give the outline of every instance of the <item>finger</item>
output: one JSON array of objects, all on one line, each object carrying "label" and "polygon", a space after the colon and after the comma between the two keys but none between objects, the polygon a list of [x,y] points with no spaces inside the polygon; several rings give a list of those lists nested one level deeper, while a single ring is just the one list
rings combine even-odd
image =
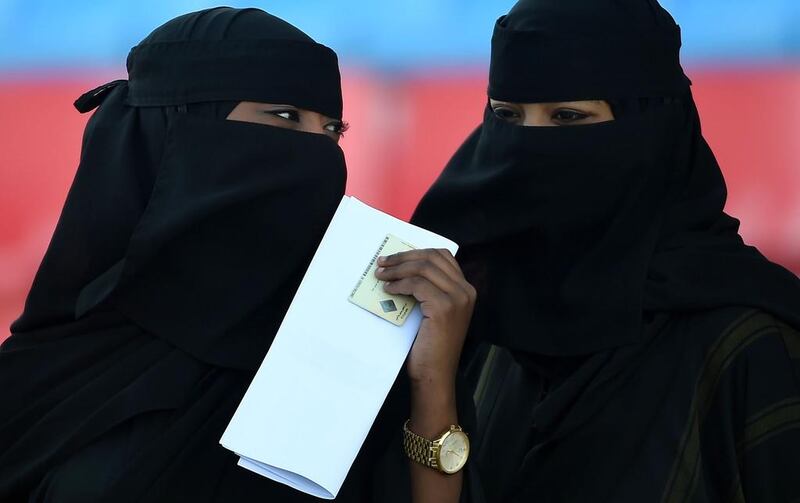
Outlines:
[{"label": "finger", "polygon": [[477,296],[477,292],[473,285],[466,279],[458,262],[451,252],[446,249],[435,249],[446,261],[452,265],[453,269],[459,280],[459,282],[463,287],[470,299],[474,302]]},{"label": "finger", "polygon": [[421,303],[449,303],[449,296],[428,280],[419,276],[413,276],[384,284],[384,289],[387,293],[413,296]]},{"label": "finger", "polygon": [[463,292],[463,287],[458,283],[465,281],[462,279],[459,281],[454,279],[441,269],[439,265],[427,260],[416,260],[412,261],[404,262],[394,266],[377,269],[375,274],[378,279],[386,281],[394,281],[417,276],[425,278],[442,291],[449,294]]},{"label": "finger", "polygon": [[456,259],[449,250],[440,248],[435,250],[449,263],[453,266],[453,267],[458,273],[463,275],[460,265]]},{"label": "finger", "polygon": [[389,267],[410,261],[428,260],[432,262],[442,269],[445,273],[453,279],[458,281],[463,279],[463,274],[458,266],[456,261],[455,265],[451,262],[439,251],[435,249],[419,249],[402,252],[379,258],[378,265],[384,267]]}]

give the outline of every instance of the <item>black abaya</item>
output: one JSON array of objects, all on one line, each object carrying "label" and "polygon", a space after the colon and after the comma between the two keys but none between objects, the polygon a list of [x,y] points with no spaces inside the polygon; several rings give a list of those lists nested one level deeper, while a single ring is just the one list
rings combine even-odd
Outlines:
[{"label": "black abaya", "polygon": [[[296,105],[339,119],[342,111],[339,75],[335,54],[290,25],[257,9],[217,8],[190,14],[169,21],[132,50],[128,59],[129,81],[116,81],[85,94],[75,104],[81,112],[100,106],[87,125],[79,168],[54,235],[20,317],[0,350],[0,499],[4,502],[155,502],[312,501],[316,499],[236,466],[237,457],[217,443],[266,351],[342,193],[346,175],[342,151],[327,136],[223,119],[236,103],[244,100]],[[388,400],[339,494],[339,501],[382,501],[392,485],[374,478],[375,463],[392,436],[399,450],[400,426],[407,413],[403,401]]]},{"label": "black abaya", "polygon": [[689,83],[679,64],[680,31],[668,13],[654,0],[521,0],[494,27],[488,98],[519,103],[604,99],[614,107],[615,121],[570,127],[524,127],[507,123],[487,106],[483,122],[461,147],[416,209],[413,221],[460,242],[459,261],[479,295],[468,341],[479,350],[465,353],[465,365],[483,369],[476,385],[480,440],[475,456],[490,501],[596,502],[706,502],[729,501],[788,502],[800,499],[800,352],[800,282],[792,273],[770,262],[740,239],[737,221],[723,212],[726,190],[720,169],[702,134]]}]

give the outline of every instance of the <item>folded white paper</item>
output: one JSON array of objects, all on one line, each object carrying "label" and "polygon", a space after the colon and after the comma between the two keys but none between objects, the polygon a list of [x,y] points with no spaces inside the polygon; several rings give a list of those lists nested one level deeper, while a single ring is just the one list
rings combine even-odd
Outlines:
[{"label": "folded white paper", "polygon": [[412,345],[422,319],[419,306],[415,307],[402,326],[396,326],[348,301],[348,297],[386,235],[391,233],[417,248],[445,248],[455,254],[458,246],[452,241],[378,211],[352,197],[344,196],[298,289],[272,345],[220,441],[222,445],[240,456],[240,466],[309,494],[326,499],[335,498],[391,387]]}]

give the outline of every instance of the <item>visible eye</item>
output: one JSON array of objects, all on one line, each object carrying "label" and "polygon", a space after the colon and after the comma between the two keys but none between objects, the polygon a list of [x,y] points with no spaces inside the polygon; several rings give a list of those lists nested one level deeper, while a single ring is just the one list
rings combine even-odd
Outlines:
[{"label": "visible eye", "polygon": [[568,109],[559,109],[554,112],[551,116],[551,120],[560,124],[568,124],[576,122],[581,121],[588,118],[590,116],[587,114],[579,111]]},{"label": "visible eye", "polygon": [[522,118],[522,114],[515,110],[506,106],[497,106],[492,109],[494,114],[499,118],[507,122],[516,123],[521,122]]},{"label": "visible eye", "polygon": [[300,118],[298,110],[284,109],[286,110],[272,110],[266,111],[266,113],[274,115],[281,118],[295,122],[300,122]]},{"label": "visible eye", "polygon": [[350,127],[348,123],[343,121],[335,121],[330,123],[329,123],[324,126],[325,130],[335,134],[341,137],[345,135],[344,134]]}]

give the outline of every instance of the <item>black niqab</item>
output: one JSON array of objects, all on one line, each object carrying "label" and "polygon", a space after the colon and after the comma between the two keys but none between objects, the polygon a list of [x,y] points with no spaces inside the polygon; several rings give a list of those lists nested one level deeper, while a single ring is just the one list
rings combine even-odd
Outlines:
[{"label": "black niqab", "polygon": [[[74,105],[83,112],[99,107],[86,127],[79,168],[52,240],[35,279],[23,313],[0,349],[0,500],[7,502],[52,502],[81,501],[148,502],[310,501],[314,498],[238,467],[236,455],[220,446],[218,442],[265,353],[344,190],[346,174],[342,151],[329,136],[224,119],[241,100],[291,105],[341,118],[340,78],[335,54],[287,23],[257,9],[216,8],[197,12],[168,21],[132,50],[128,60],[129,80],[110,82],[81,96]],[[377,458],[388,442],[389,431],[398,433],[407,409],[384,408],[339,493],[340,501],[383,500],[390,487],[373,479]]]},{"label": "black niqab", "polygon": [[75,105],[84,112],[103,103],[87,125],[80,165],[54,236],[28,298],[23,316],[11,327],[14,333],[71,321],[97,309],[122,312],[138,325],[211,363],[240,368],[255,368],[260,362],[313,251],[344,190],[345,168],[341,150],[326,136],[223,120],[239,100],[295,105],[339,119],[343,110],[336,54],[287,23],[258,9],[239,10],[219,8],[181,16],[157,29],[131,50],[128,60],[129,80],[110,83],[84,95]]},{"label": "black niqab", "polygon": [[720,169],[703,136],[688,81],[678,63],[679,28],[655,0],[521,0],[494,27],[488,97],[518,103],[606,99],[615,111],[615,121],[570,127],[521,127],[502,121],[487,105],[482,123],[458,150],[417,208],[412,221],[460,242],[459,261],[479,295],[462,364],[481,371],[475,385],[479,429],[471,462],[478,465],[488,501],[663,501],[791,501],[800,495],[794,470],[800,439],[800,281],[741,241],[736,220],[723,212],[727,192]]},{"label": "black niqab", "polygon": [[661,97],[679,98],[671,102],[624,114],[611,122],[575,127],[519,127],[503,122],[487,106],[483,123],[464,143],[419,205],[412,220],[461,242],[461,259],[480,292],[475,326],[490,323],[483,335],[492,342],[520,351],[550,355],[579,355],[640,341],[646,313],[702,310],[731,305],[757,306],[795,325],[800,325],[800,284],[790,272],[766,260],[756,249],[746,246],[737,233],[739,222],[723,213],[726,191],[720,169],[702,134],[687,80],[677,60],[681,32],[670,16],[655,1],[635,0],[620,2],[533,0],[519,2],[495,25],[488,97],[511,102],[599,99],[611,101]]}]

